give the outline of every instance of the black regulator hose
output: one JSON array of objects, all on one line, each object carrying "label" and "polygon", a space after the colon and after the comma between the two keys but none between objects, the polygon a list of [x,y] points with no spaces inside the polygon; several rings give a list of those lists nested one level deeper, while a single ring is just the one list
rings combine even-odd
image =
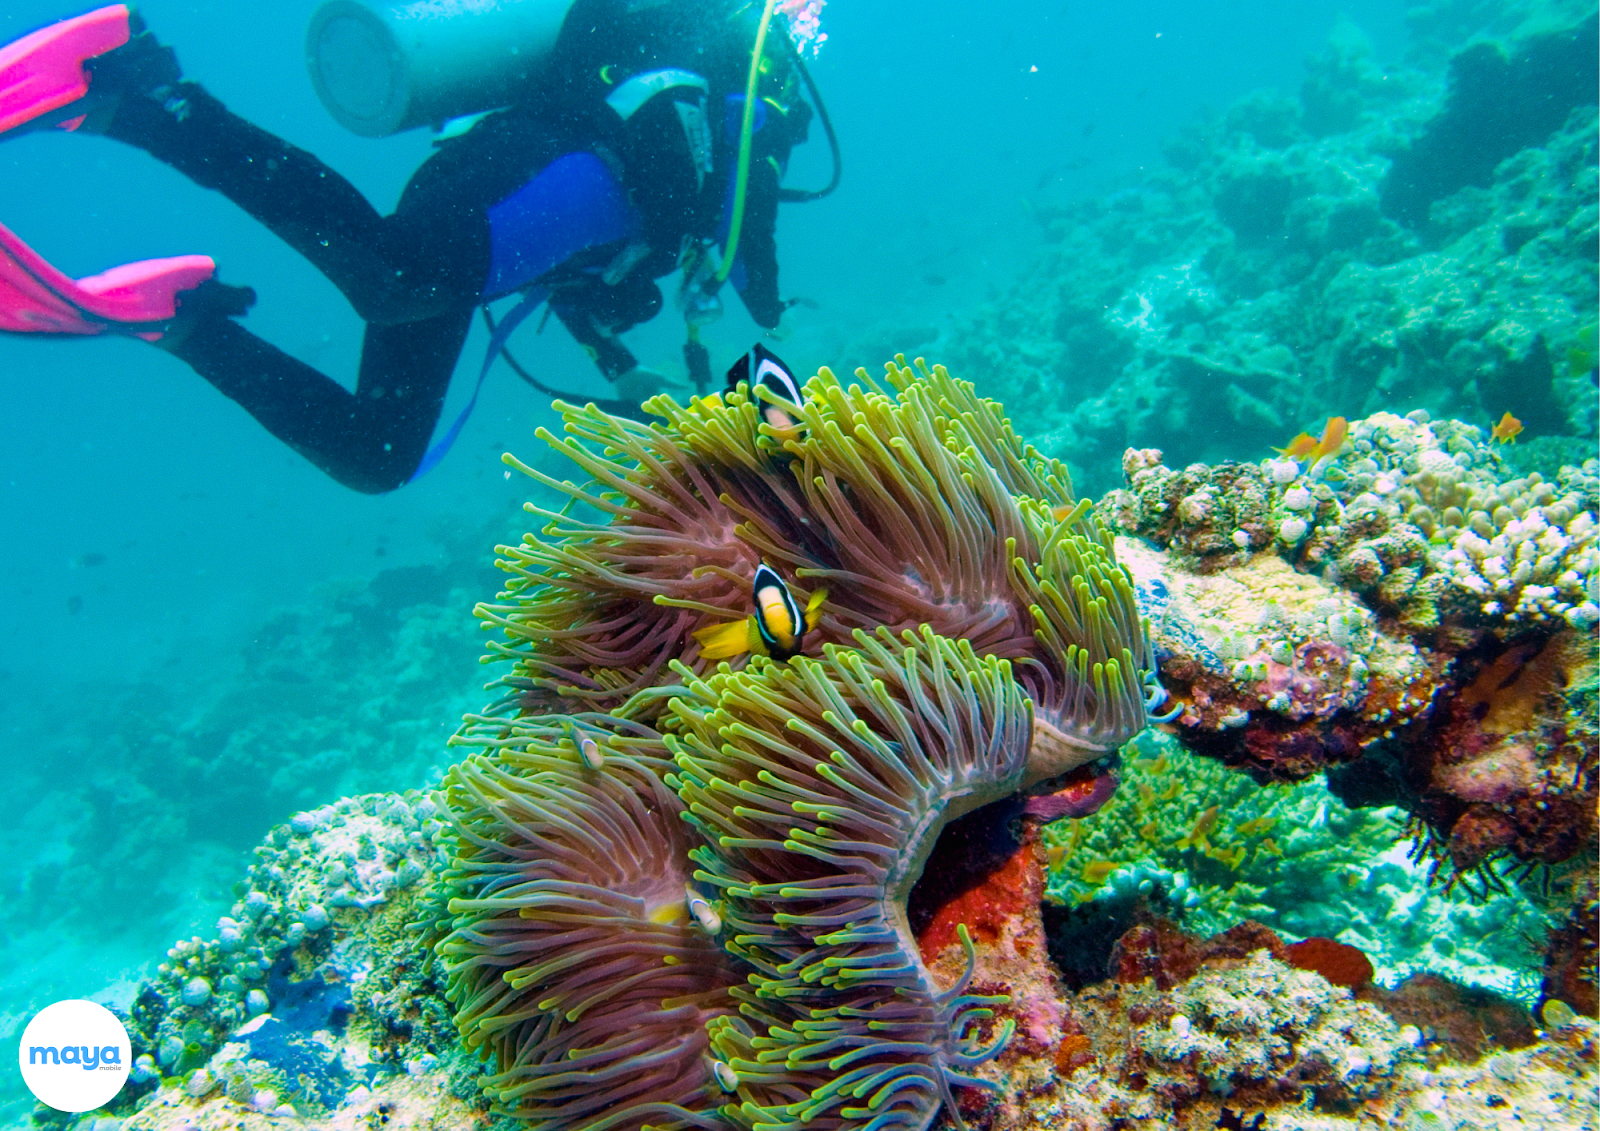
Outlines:
[{"label": "black regulator hose", "polygon": [[778,199],[782,202],[809,202],[827,196],[836,189],[841,179],[842,167],[840,146],[834,128],[819,90],[797,51],[794,61],[815,106],[830,147],[833,168],[831,180],[825,188],[818,190],[783,188],[778,189]]}]

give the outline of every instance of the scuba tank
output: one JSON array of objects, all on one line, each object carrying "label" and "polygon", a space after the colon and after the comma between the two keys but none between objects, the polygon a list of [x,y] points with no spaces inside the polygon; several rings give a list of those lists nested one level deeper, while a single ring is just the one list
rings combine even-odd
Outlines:
[{"label": "scuba tank", "polygon": [[572,0],[414,0],[389,4],[376,0],[330,0],[314,12],[307,32],[306,53],[311,80],[319,99],[336,120],[359,136],[378,138],[422,125],[432,125],[511,103],[552,50]]}]

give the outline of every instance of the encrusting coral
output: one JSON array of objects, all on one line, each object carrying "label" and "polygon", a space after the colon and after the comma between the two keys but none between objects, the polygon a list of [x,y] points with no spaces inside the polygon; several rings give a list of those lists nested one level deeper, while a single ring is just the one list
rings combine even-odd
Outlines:
[{"label": "encrusting coral", "polygon": [[[1023,789],[1046,790],[1138,734],[1161,693],[1130,577],[1114,560],[1108,534],[1071,495],[1064,469],[1023,446],[997,407],[943,370],[889,365],[887,390],[860,371],[848,387],[824,369],[806,384],[802,404],[776,401],[795,426],[766,424],[747,387],[680,406],[664,396],[646,406],[665,422],[644,426],[589,409],[565,411],[571,439],[544,438],[593,477],[583,488],[522,468],[573,500],[535,535],[501,552],[512,583],[480,616],[508,636],[490,655],[515,661],[499,702],[465,726],[455,741],[481,750],[447,777],[444,798],[458,825],[450,916],[435,925],[464,1039],[497,1059],[485,1088],[503,1110],[538,1126],[799,1128],[926,1128],[1006,1041],[1010,1026],[990,1024],[990,998],[936,983],[906,921],[906,900],[940,831],[952,818]],[[765,563],[820,617],[795,658],[708,659],[705,632],[747,616],[754,572]]]}]

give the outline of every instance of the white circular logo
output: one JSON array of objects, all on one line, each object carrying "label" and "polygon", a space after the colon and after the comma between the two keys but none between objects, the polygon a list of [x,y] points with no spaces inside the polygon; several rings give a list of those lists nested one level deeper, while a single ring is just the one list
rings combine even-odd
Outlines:
[{"label": "white circular logo", "polygon": [[131,1054],[130,1040],[121,1021],[105,1007],[87,1000],[67,1000],[54,1003],[38,1013],[23,1030],[19,1050],[19,1067],[25,1083],[37,1099],[54,1109],[77,1113],[98,1108],[112,1100],[126,1083]]}]

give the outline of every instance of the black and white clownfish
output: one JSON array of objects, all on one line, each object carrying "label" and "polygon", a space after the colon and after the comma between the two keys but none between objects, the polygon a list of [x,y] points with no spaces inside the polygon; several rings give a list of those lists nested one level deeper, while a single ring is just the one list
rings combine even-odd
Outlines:
[{"label": "black and white clownfish", "polygon": [[786,584],[776,572],[763,563],[758,568],[752,580],[752,597],[757,611],[743,620],[700,628],[693,635],[700,644],[702,657],[713,660],[733,658],[748,652],[770,656],[778,660],[787,660],[800,653],[804,635],[819,622],[827,589],[813,591],[803,611]]},{"label": "black and white clownfish", "polygon": [[[727,371],[727,390],[732,391],[742,382],[748,382],[753,398],[758,388],[764,386],[780,398],[797,405],[803,400],[800,385],[792,370],[770,350],[757,343]],[[789,414],[777,405],[757,400],[764,419],[782,439],[799,434],[799,426]]]}]

